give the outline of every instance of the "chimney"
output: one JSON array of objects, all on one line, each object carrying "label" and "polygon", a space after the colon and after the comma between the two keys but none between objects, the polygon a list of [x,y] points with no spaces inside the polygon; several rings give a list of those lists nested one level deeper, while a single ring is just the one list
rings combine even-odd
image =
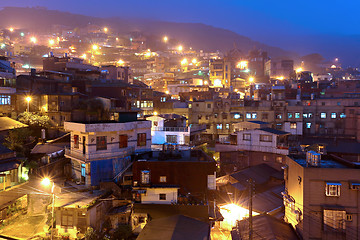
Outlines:
[{"label": "chimney", "polygon": [[321,163],[321,154],[314,151],[308,151],[306,154],[306,160],[307,166],[320,167]]}]

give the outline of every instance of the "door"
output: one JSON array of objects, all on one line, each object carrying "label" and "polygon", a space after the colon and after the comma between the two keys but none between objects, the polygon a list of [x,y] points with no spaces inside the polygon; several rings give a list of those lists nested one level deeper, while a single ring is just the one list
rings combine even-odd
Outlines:
[{"label": "door", "polygon": [[86,150],[86,138],[87,137],[83,136],[83,142],[82,140],[83,148],[83,153],[85,156]]}]

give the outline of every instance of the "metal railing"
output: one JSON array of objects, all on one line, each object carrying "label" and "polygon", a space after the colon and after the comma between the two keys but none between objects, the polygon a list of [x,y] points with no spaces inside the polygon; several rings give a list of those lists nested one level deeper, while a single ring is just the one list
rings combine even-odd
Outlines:
[{"label": "metal railing", "polygon": [[154,131],[163,131],[178,132],[188,132],[189,128],[187,127],[156,127],[155,126]]},{"label": "metal railing", "polygon": [[87,161],[98,160],[111,158],[116,157],[125,157],[130,155],[134,153],[135,149],[133,146],[130,147],[113,150],[107,149],[109,150],[101,150],[89,153],[90,152],[85,152],[85,154],[80,150],[73,148],[65,148],[65,157],[71,158],[75,158],[82,161],[86,162]]}]

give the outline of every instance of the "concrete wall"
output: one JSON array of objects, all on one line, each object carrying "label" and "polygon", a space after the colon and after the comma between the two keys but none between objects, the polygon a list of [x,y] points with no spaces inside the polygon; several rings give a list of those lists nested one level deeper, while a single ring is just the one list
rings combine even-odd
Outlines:
[{"label": "concrete wall", "polygon": [[[141,194],[141,203],[146,204],[151,204],[149,203],[156,204],[166,204],[177,203],[178,189],[179,188],[147,188],[146,192],[145,194]],[[166,194],[166,200],[160,200],[159,197],[160,194]]]}]

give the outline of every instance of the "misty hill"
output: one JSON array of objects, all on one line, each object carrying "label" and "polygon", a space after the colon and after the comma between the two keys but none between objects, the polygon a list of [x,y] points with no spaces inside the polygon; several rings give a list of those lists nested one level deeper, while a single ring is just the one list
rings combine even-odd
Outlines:
[{"label": "misty hill", "polygon": [[197,23],[180,23],[159,21],[139,19],[105,18],[100,18],[81,15],[45,9],[46,8],[29,8],[7,7],[0,10],[0,25],[4,28],[11,26],[19,28],[26,28],[33,31],[41,32],[49,31],[52,25],[58,24],[74,28],[79,27],[83,27],[89,24],[95,24],[101,26],[108,26],[114,31],[124,34],[127,34],[134,31],[138,31],[142,32],[146,35],[158,35],[160,36],[167,35],[178,40],[187,46],[193,47],[194,49],[210,51],[220,50],[221,51],[227,51],[234,48],[234,44],[246,55],[250,49],[259,48],[269,53],[269,56],[274,57],[284,56],[289,57],[298,57],[295,53],[290,52],[258,42],[254,41],[249,38],[228,30],[214,27],[208,25]]}]

